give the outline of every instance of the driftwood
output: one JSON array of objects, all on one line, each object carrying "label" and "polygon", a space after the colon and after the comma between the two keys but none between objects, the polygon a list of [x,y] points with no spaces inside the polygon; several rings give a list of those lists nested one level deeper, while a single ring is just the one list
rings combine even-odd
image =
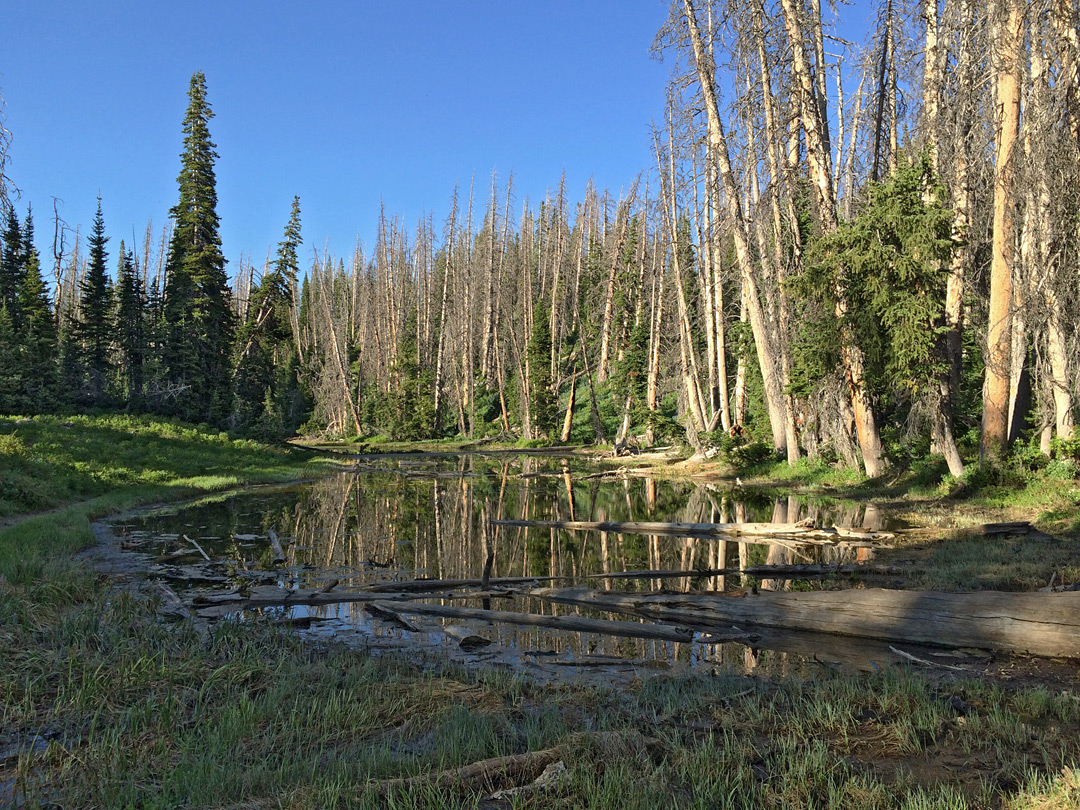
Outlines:
[{"label": "driftwood", "polygon": [[736,575],[747,575],[759,578],[779,577],[792,578],[803,578],[847,574],[892,575],[903,573],[904,569],[897,566],[885,566],[865,564],[775,564],[749,566],[742,568],[708,568],[687,570],[653,569],[634,570],[592,574],[586,575],[583,579],[666,579],[691,578]]},{"label": "driftwood", "polygon": [[376,617],[392,623],[410,632],[422,632],[421,628],[409,621],[387,602],[370,602],[364,604],[364,609],[369,613]]},{"label": "driftwood", "polygon": [[579,588],[533,590],[529,595],[551,601],[585,606],[600,610],[628,614],[707,630],[719,627],[767,627],[782,631],[810,631],[939,647],[969,647],[1053,657],[1080,657],[1080,592],[1058,593],[1011,593],[988,591],[962,594],[881,589],[856,589],[810,592],[742,592],[738,595],[654,593],[648,594],[622,594]]},{"label": "driftwood", "polygon": [[853,547],[861,545],[881,545],[879,541],[895,538],[895,533],[860,529],[829,527],[817,527],[809,523],[668,523],[644,522],[492,520],[492,525],[557,529],[573,531],[601,531],[615,533],[709,538],[716,537],[736,537],[755,538],[750,542],[768,542],[775,539],[813,545],[837,545],[842,543]]},{"label": "driftwood", "polygon": [[468,608],[416,602],[395,602],[392,609],[405,613],[412,613],[458,619],[471,619],[500,623],[553,628],[566,631],[587,632],[616,636],[676,642],[693,642],[718,643],[734,641],[749,643],[758,639],[756,634],[740,632],[726,632],[703,635],[687,628],[648,623],[594,619],[573,615],[559,616]]},{"label": "driftwood", "polygon": [[482,648],[490,645],[492,641],[485,637],[475,633],[462,626],[454,625],[448,625],[443,628],[443,633],[457,641],[460,648],[465,651],[470,651]]},{"label": "driftwood", "polygon": [[435,579],[393,580],[375,583],[365,586],[365,590],[374,593],[413,593],[434,592],[457,588],[494,586],[498,585],[507,586],[572,579],[569,577],[539,576],[535,577],[489,577],[486,582],[483,578],[456,579],[439,580]]},{"label": "driftwood", "polygon": [[273,554],[272,562],[276,565],[282,564],[286,562],[286,556],[284,552],[279,538],[274,528],[271,527],[268,531],[270,541]]},{"label": "driftwood", "polygon": [[654,739],[646,737],[637,732],[594,732],[573,734],[567,742],[548,749],[482,760],[459,768],[408,777],[382,780],[368,783],[365,791],[383,796],[397,792],[408,792],[427,787],[440,793],[452,791],[489,791],[498,785],[518,785],[534,781],[549,766],[581,748],[591,748],[600,756],[608,752],[635,752],[643,756],[646,752],[658,749],[660,744]]},{"label": "driftwood", "polygon": [[183,537],[184,540],[192,544],[198,552],[206,561],[210,561],[211,558],[199,544],[199,543],[185,534]]},{"label": "driftwood", "polygon": [[210,618],[225,616],[242,610],[273,607],[285,607],[295,605],[313,606],[360,602],[372,602],[396,599],[410,599],[413,595],[366,591],[326,591],[318,589],[286,590],[273,586],[264,586],[245,591],[234,591],[221,594],[195,595],[189,603],[199,617]]}]

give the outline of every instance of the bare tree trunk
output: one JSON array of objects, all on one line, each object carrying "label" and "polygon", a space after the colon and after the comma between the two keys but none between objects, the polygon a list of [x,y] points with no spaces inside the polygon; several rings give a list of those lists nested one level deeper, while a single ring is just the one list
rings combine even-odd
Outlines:
[{"label": "bare tree trunk", "polygon": [[433,397],[434,401],[434,419],[433,430],[437,431],[439,427],[441,418],[440,408],[444,383],[443,378],[443,362],[446,334],[448,330],[447,319],[447,305],[456,230],[457,196],[457,189],[455,188],[448,228],[448,235],[446,241],[442,290],[440,298],[438,333]]},{"label": "bare tree trunk", "polygon": [[989,313],[982,431],[981,456],[984,461],[998,461],[1004,456],[1008,443],[1008,417],[1012,323],[1012,268],[1014,261],[1016,228],[1010,199],[1013,191],[1012,166],[1020,125],[1020,97],[1018,79],[1024,30],[1022,0],[1006,0],[1006,18],[997,25],[997,34],[994,38],[1000,58],[996,76],[996,98],[999,116],[994,175],[993,231]]},{"label": "bare tree trunk", "polygon": [[727,143],[720,117],[713,79],[714,66],[703,44],[692,0],[684,0],[684,7],[696,63],[698,80],[705,102],[708,125],[710,157],[716,161],[727,204],[729,222],[735,245],[736,260],[742,276],[746,302],[763,378],[774,448],[780,453],[786,453],[786,439],[784,425],[785,414],[782,390],[776,368],[775,351],[769,336],[750,254],[746,223],[739,201],[741,197],[735,176],[732,170]]}]

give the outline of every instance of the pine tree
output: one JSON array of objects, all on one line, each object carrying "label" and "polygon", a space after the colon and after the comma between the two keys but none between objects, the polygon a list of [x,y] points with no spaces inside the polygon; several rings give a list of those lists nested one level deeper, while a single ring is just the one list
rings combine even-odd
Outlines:
[{"label": "pine tree", "polygon": [[[299,426],[300,414],[292,413],[288,406],[298,388],[292,361],[296,353],[291,321],[292,295],[298,276],[298,247],[302,243],[299,198],[294,196],[290,217],[272,269],[251,292],[246,321],[238,330],[237,341],[238,351],[235,380],[236,404],[235,415],[241,424],[261,423],[263,435],[268,432],[267,425],[281,425],[283,430],[293,430]],[[268,421],[262,418],[267,410],[266,402],[273,403],[274,418]]]},{"label": "pine tree", "polygon": [[218,156],[207,125],[213,114],[206,98],[205,76],[199,71],[192,76],[189,92],[189,105],[183,122],[184,144],[178,181],[180,199],[170,212],[174,225],[166,266],[167,277],[163,307],[163,357],[167,402],[162,403],[166,410],[189,419],[222,423],[227,415],[231,398],[230,355],[234,326],[221,245],[214,164]]},{"label": "pine tree", "polygon": [[556,428],[557,410],[557,401],[552,389],[550,359],[552,338],[550,330],[549,311],[546,306],[537,306],[533,320],[533,326],[527,351],[530,365],[529,389],[530,411],[535,429],[539,434],[550,437]]},{"label": "pine tree", "polygon": [[2,244],[0,244],[0,305],[5,305],[8,309],[8,316],[14,326],[17,319],[18,293],[22,279],[23,269],[24,244],[17,214],[13,206],[8,208],[6,224],[2,236]]},{"label": "pine tree", "polygon": [[119,353],[121,386],[126,397],[128,410],[139,410],[142,406],[144,374],[144,359],[147,352],[147,334],[146,325],[147,315],[146,298],[141,277],[135,268],[134,257],[121,240],[120,246],[116,288],[116,318],[115,341]]},{"label": "pine tree", "polygon": [[18,412],[21,387],[20,354],[15,332],[7,303],[0,300],[0,414],[13,414]]},{"label": "pine tree", "polygon": [[88,392],[89,404],[102,405],[107,397],[109,381],[112,375],[112,366],[110,354],[114,326],[112,321],[111,292],[106,266],[107,252],[105,248],[108,238],[105,233],[100,196],[99,198],[89,243],[89,260],[86,272],[79,283],[80,297],[79,318],[76,331],[81,350],[81,360],[89,380]]},{"label": "pine tree", "polygon": [[[57,333],[46,286],[40,272],[40,260],[36,250],[28,239],[26,269],[19,292],[19,307],[21,314],[21,325],[18,341],[20,348],[19,368],[22,379],[22,407],[29,413],[40,413],[55,410],[57,405],[58,368],[57,361]],[[32,228],[28,217],[26,233],[32,238]]]}]

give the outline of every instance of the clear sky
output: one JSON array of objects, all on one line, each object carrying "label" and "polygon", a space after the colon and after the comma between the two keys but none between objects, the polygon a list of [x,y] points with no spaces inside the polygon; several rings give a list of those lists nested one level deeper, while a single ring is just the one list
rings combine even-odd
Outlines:
[{"label": "clear sky", "polygon": [[381,202],[411,229],[425,210],[444,220],[455,183],[465,195],[473,178],[482,197],[495,169],[502,184],[512,169],[518,206],[526,196],[537,202],[565,171],[571,200],[581,200],[588,179],[616,194],[650,165],[650,122],[662,117],[669,66],[650,57],[650,43],[667,14],[667,0],[419,0],[166,2],[9,0],[4,3],[0,89],[6,101],[6,125],[14,136],[9,174],[21,190],[20,215],[32,203],[39,246],[47,257],[51,249],[52,196],[63,200],[62,217],[88,229],[100,191],[113,266],[120,238],[141,237],[149,217],[159,230],[176,198],[186,94],[193,71],[203,70],[215,116],[210,129],[219,153],[217,176],[224,251],[234,270],[241,253],[258,264],[281,237],[294,193],[301,197],[306,266],[312,246],[348,254],[358,236],[370,247]]}]

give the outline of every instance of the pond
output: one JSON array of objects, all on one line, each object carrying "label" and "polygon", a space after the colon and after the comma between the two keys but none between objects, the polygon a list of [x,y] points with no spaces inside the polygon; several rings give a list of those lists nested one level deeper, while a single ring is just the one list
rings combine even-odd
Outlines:
[{"label": "pond", "polygon": [[[732,540],[502,525],[496,521],[643,521],[673,523],[810,523],[827,526],[891,529],[895,524],[872,505],[830,502],[688,481],[659,480],[603,471],[580,457],[479,454],[406,454],[364,457],[352,471],[289,487],[246,491],[146,513],[113,526],[125,549],[145,555],[154,573],[180,592],[201,589],[220,591],[271,584],[283,588],[323,588],[333,581],[340,592],[417,579],[460,580],[481,578],[487,566],[493,583],[508,577],[536,577],[546,584],[575,584],[606,591],[728,591],[740,588],[807,589],[824,587],[820,579],[760,578],[753,566],[805,564],[862,565],[870,559],[870,550],[857,544],[814,546],[756,538]],[[261,614],[300,626],[315,638],[332,638],[374,649],[439,650],[465,662],[502,663],[544,673],[600,668],[625,672],[677,666],[722,666],[728,669],[800,666],[800,656],[764,653],[741,644],[700,644],[427,617],[409,620],[412,630],[371,613],[360,602],[328,605],[263,608]],[[496,609],[551,615],[606,615],[517,595],[492,600]],[[277,537],[284,561],[277,560],[270,537]]]}]

